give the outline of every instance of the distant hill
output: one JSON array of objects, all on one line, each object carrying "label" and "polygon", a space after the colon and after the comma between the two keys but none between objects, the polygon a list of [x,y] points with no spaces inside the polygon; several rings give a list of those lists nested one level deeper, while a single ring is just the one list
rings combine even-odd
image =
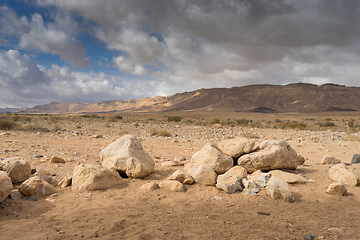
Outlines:
[{"label": "distant hill", "polygon": [[302,83],[286,85],[252,85],[241,87],[223,88],[201,89],[190,92],[178,93],[174,95],[163,97],[145,98],[133,100],[122,101],[118,100],[87,104],[79,103],[54,103],[32,107],[34,108],[18,111],[21,113],[90,113],[115,112],[148,112],[181,111],[243,111],[269,113],[282,112],[301,112],[305,113],[310,112],[333,111],[356,111],[360,110],[360,87],[349,87],[333,84],[318,85]]}]

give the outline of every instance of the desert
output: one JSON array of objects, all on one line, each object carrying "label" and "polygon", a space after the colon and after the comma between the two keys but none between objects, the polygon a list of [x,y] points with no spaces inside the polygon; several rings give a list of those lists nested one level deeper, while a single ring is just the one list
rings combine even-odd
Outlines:
[{"label": "desert", "polygon": [[[358,127],[359,117],[356,112],[346,113],[341,112],[298,114],[284,114],[205,112],[172,112],[159,113],[85,114],[81,115],[17,114],[5,114],[1,116],[2,122],[13,123],[11,130],[2,130],[0,134],[0,157],[2,162],[14,157],[26,160],[31,166],[31,176],[40,176],[55,187],[55,192],[44,195],[26,196],[19,193],[21,182],[14,183],[10,195],[1,203],[0,216],[0,239],[189,239],[359,239],[360,190],[357,184],[344,183],[346,192],[331,194],[327,193],[329,186],[335,181],[330,178],[328,171],[339,163],[330,159],[336,159],[356,176],[360,176],[358,163],[352,163],[353,154],[360,154]],[[273,199],[263,187],[257,193],[245,191],[244,185],[231,194],[214,186],[196,183],[190,184],[181,184],[182,190],[167,185],[166,181],[176,171],[186,172],[193,156],[210,142],[220,147],[222,142],[239,138],[259,143],[266,141],[285,141],[300,156],[304,157],[304,163],[293,169],[283,169],[275,170],[305,178],[305,183],[292,182],[287,184],[292,200]],[[145,177],[133,178],[122,174],[121,181],[115,186],[98,190],[80,190],[66,184],[62,186],[57,183],[73,174],[74,168],[80,165],[101,165],[100,152],[121,137],[129,135],[135,136],[155,163],[153,171]],[[263,174],[273,173],[274,180],[276,172],[263,170]]]}]

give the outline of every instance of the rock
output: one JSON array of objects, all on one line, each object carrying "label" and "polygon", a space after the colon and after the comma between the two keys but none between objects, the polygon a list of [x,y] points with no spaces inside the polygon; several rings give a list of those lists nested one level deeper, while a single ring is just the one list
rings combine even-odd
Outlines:
[{"label": "rock", "polygon": [[255,172],[257,170],[264,170],[287,169],[296,169],[299,164],[303,164],[304,158],[297,154],[295,150],[291,148],[291,147],[286,141],[282,140],[264,140],[259,146],[259,151],[243,155],[238,160],[238,165],[242,166],[247,169],[249,173]]},{"label": "rock", "polygon": [[12,190],[9,195],[9,196],[12,201],[16,201],[20,200],[24,198],[24,195],[22,194],[17,190]]},{"label": "rock", "polygon": [[192,166],[197,167],[203,165],[207,165],[211,167],[217,174],[222,174],[224,173],[232,167],[233,167],[233,160],[230,156],[225,154],[213,143],[207,143],[202,149],[194,154],[191,159],[190,164]]},{"label": "rock", "polygon": [[58,186],[58,181],[57,181],[50,176],[44,175],[46,176],[42,176],[43,179],[51,185],[55,187]]},{"label": "rock", "polygon": [[13,183],[17,183],[22,182],[30,177],[31,173],[31,167],[29,162],[25,160],[18,157],[11,157],[13,158],[9,158],[2,160],[4,161],[0,161],[0,171],[4,171],[7,172]]},{"label": "rock", "polygon": [[352,163],[360,163],[360,154],[354,154],[352,158],[351,164]]},{"label": "rock", "polygon": [[121,175],[125,175],[132,178],[141,178],[146,176],[150,174],[154,169],[155,163],[148,153],[144,151],[142,146],[135,136],[131,135],[125,135],[115,141],[101,151],[100,156],[102,164],[104,167],[117,170]]},{"label": "rock", "polygon": [[50,161],[52,163],[63,163],[61,164],[65,163],[65,160],[63,158],[55,156],[53,156]]},{"label": "rock", "polygon": [[185,190],[184,186],[181,182],[174,180],[165,180],[159,183],[159,187],[162,188],[170,189],[171,191],[178,192],[185,192]]},{"label": "rock", "polygon": [[122,182],[122,180],[120,176],[115,170],[111,170],[104,167],[100,165],[95,165],[87,164],[89,165],[81,164],[74,168],[73,172],[72,181],[72,190],[88,190],[92,191],[96,190],[107,189],[112,187]]},{"label": "rock", "polygon": [[19,192],[24,195],[27,196],[43,196],[50,195],[56,192],[56,188],[51,185],[39,176],[35,176],[28,179],[21,184],[19,188]]},{"label": "rock", "polygon": [[64,188],[71,185],[72,181],[72,177],[68,176],[63,178],[58,182],[58,186],[61,188]]},{"label": "rock", "polygon": [[307,182],[308,182],[308,180],[302,176],[298,174],[290,173],[279,170],[273,170],[269,172],[272,176],[279,178],[285,181],[289,184],[303,184]]},{"label": "rock", "polygon": [[294,202],[294,199],[288,187],[288,184],[283,180],[279,178],[275,177],[271,177],[267,184],[266,191],[267,195],[274,199],[282,199],[288,202]]},{"label": "rock", "polygon": [[268,182],[272,175],[270,174],[272,173],[264,173],[260,171],[262,170],[258,170],[247,176],[248,181],[251,181],[256,183],[260,188],[264,188],[266,187]]},{"label": "rock", "polygon": [[154,182],[149,182],[151,183],[146,183],[141,186],[140,189],[144,190],[149,191],[157,189],[159,189],[159,185],[158,184]]},{"label": "rock", "polygon": [[359,178],[356,174],[348,169],[345,164],[341,163],[334,166],[329,169],[329,176],[332,181],[336,182],[340,182],[345,184],[348,186],[356,186],[360,184]]},{"label": "rock", "polygon": [[0,171],[0,202],[4,201],[9,195],[11,191],[13,188],[12,181],[11,179],[6,172],[2,171]]},{"label": "rock", "polygon": [[44,156],[40,154],[37,154],[32,157],[34,158],[43,158]]},{"label": "rock", "polygon": [[250,139],[246,138],[242,138],[238,137],[240,138],[229,139],[221,141],[218,145],[219,149],[224,153],[230,156],[235,160],[237,160],[241,155],[249,153],[255,150],[254,145],[255,147],[255,140]]},{"label": "rock", "polygon": [[188,184],[190,185],[194,183],[194,179],[191,175],[186,172],[182,170],[177,170],[167,179],[170,180],[176,180],[184,184]]},{"label": "rock", "polygon": [[326,155],[322,158],[321,163],[322,164],[337,164],[341,163],[341,160],[333,156],[329,155]]},{"label": "rock", "polygon": [[331,184],[328,188],[326,192],[327,193],[333,195],[346,195],[347,193],[347,189],[345,185],[343,183],[339,182],[335,182]]},{"label": "rock", "polygon": [[307,233],[304,237],[304,239],[309,240],[313,240],[316,238],[314,236],[308,233],[308,235]]},{"label": "rock", "polygon": [[264,173],[259,170],[257,170],[246,178],[242,181],[244,188],[245,186],[244,193],[245,195],[252,194],[256,194],[261,191],[261,189],[266,187],[268,182],[272,175],[270,174],[272,173]]},{"label": "rock", "polygon": [[202,185],[211,186],[215,186],[216,184],[217,175],[213,169],[213,168],[207,165],[201,165],[199,166],[190,168],[187,172],[189,174],[194,178],[195,182]]},{"label": "rock", "polygon": [[240,166],[236,166],[234,167],[233,167],[223,174],[217,176],[217,180],[216,187],[219,189],[231,194],[235,193],[237,191],[241,191],[242,189],[242,180],[247,177],[247,173],[246,169]]}]

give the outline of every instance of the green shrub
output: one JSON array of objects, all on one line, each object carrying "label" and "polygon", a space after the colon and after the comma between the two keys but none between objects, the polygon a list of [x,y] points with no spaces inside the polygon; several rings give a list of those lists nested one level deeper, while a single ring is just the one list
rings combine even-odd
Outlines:
[{"label": "green shrub", "polygon": [[242,125],[247,125],[253,121],[251,120],[249,120],[244,118],[242,119],[236,120],[237,124]]},{"label": "green shrub", "polygon": [[100,118],[98,115],[94,114],[88,115],[90,114],[83,114],[85,115],[80,115],[80,117],[85,118],[89,118],[93,119]]},{"label": "green shrub", "polygon": [[184,117],[178,116],[167,116],[167,121],[170,122],[180,122],[183,118]]},{"label": "green shrub", "polygon": [[333,122],[327,121],[325,122],[319,122],[315,124],[318,125],[321,127],[333,127],[337,125]]}]

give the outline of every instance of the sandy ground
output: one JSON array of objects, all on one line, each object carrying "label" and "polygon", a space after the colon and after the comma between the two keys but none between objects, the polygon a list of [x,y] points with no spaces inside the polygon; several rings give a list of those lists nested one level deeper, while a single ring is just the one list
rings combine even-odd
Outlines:
[{"label": "sandy ground", "polygon": [[[10,135],[0,134],[0,158],[19,156],[30,161],[32,167],[39,173],[52,176],[57,180],[72,174],[72,170],[78,163],[99,163],[99,151],[125,133],[135,134],[141,141],[144,148],[156,161],[155,172],[143,179],[124,179],[124,183],[117,188],[103,191],[73,191],[69,188],[59,189],[57,193],[46,197],[39,197],[37,201],[22,200],[14,201],[8,199],[0,206],[0,239],[187,239],[303,239],[309,233],[317,239],[360,239],[360,187],[348,187],[348,196],[332,196],[324,193],[332,181],[328,178],[329,165],[318,164],[324,155],[331,155],[339,158],[343,162],[350,164],[353,154],[360,154],[360,146],[358,141],[345,141],[345,132],[321,131],[309,131],[231,127],[197,126],[182,123],[130,122],[115,122],[105,125],[101,122],[84,121],[83,122],[60,124],[61,128],[58,132],[41,132],[11,131]],[[159,182],[183,167],[162,167],[161,163],[183,156],[188,160],[209,141],[216,142],[241,135],[254,136],[260,141],[266,139],[285,139],[301,155],[306,159],[305,164],[293,172],[302,174],[316,183],[289,185],[296,201],[292,203],[270,199],[263,190],[256,196],[244,195],[241,191],[231,195],[210,186],[188,185],[185,193],[172,192],[163,188],[146,192],[140,189],[141,185],[148,182]],[[171,131],[172,137],[156,137],[149,134],[153,128]],[[53,156],[59,156],[66,160],[66,164],[53,164],[48,160]],[[360,177],[360,165],[353,164],[349,167]],[[43,154],[44,158],[33,158],[37,154]],[[103,135],[99,139],[93,135]],[[268,215],[258,214],[265,211]]]}]

